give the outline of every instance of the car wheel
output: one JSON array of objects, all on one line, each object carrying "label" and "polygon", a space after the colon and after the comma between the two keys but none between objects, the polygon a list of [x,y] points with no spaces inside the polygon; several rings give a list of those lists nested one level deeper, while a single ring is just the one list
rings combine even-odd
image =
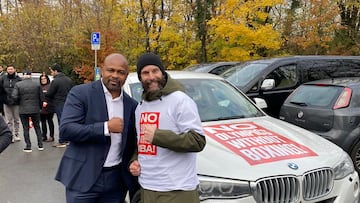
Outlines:
[{"label": "car wheel", "polygon": [[134,195],[130,202],[131,203],[140,203],[141,199],[141,197],[140,190],[138,190]]},{"label": "car wheel", "polygon": [[354,146],[352,149],[351,154],[351,159],[353,160],[354,166],[356,171],[360,174],[360,141],[358,141]]}]

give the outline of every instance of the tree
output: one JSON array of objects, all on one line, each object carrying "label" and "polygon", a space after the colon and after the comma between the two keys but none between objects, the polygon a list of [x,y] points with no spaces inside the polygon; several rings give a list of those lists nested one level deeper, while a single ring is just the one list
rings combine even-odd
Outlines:
[{"label": "tree", "polygon": [[347,54],[356,55],[360,55],[360,2],[357,0],[339,0],[337,3],[339,10],[341,18],[341,25],[342,25],[340,29],[336,30],[336,33],[334,41],[332,44],[335,48],[337,52],[335,53],[343,53],[345,49]]},{"label": "tree", "polygon": [[301,7],[296,10],[296,14],[295,19],[292,30],[293,31],[290,35],[289,39],[289,43],[295,45],[300,48],[302,53],[307,54],[315,54],[315,55],[328,53],[329,44],[333,39],[335,30],[338,28],[339,23],[336,17],[339,13],[336,3],[328,0],[307,0]]},{"label": "tree", "polygon": [[280,43],[281,45],[280,32],[273,29],[272,25],[269,21],[269,11],[268,9],[277,4],[281,4],[281,1],[261,0],[247,1],[229,0],[218,7],[218,11],[220,14],[209,21],[209,25],[211,26],[211,31],[210,33],[212,42],[209,48],[212,60],[228,60],[241,61],[268,55],[271,51],[280,49]]}]

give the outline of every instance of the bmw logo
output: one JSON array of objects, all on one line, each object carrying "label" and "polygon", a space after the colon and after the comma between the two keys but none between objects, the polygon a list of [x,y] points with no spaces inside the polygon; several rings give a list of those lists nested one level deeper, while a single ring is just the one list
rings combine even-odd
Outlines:
[{"label": "bmw logo", "polygon": [[297,115],[297,116],[300,120],[304,115],[305,114],[301,111],[299,111]]},{"label": "bmw logo", "polygon": [[294,170],[297,170],[299,168],[297,164],[293,163],[288,163],[288,167]]}]

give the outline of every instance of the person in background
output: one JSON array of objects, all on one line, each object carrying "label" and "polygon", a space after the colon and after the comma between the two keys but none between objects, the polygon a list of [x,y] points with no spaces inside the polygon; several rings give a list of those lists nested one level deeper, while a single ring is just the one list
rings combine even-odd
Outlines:
[{"label": "person in background", "polygon": [[12,96],[14,99],[19,101],[19,111],[21,122],[22,122],[24,138],[26,146],[23,150],[25,152],[32,152],[30,137],[29,130],[30,130],[29,121],[31,118],[36,134],[37,138],[38,150],[43,151],[44,149],[42,141],[42,137],[40,125],[40,116],[41,96],[42,92],[39,84],[31,80],[31,71],[25,71],[24,73],[23,80],[15,84],[14,91],[12,92]]},{"label": "person in background", "polygon": [[128,169],[129,162],[136,149],[135,109],[137,105],[136,101],[123,91],[123,87],[129,72],[128,61],[122,54],[114,53],[107,56],[101,69],[102,79],[91,83],[79,85],[71,89],[65,103],[60,124],[60,139],[70,143],[66,149],[60,163],[55,179],[63,183],[66,188],[66,199],[67,203],[91,202],[94,203],[123,203],[128,190],[131,197],[139,188],[137,177],[132,176]]},{"label": "person in background", "polygon": [[[67,95],[71,88],[72,88],[73,84],[72,80],[62,72],[62,67],[58,64],[53,64],[50,68],[51,74],[54,78],[45,96],[45,97],[53,102],[55,112],[57,116],[58,124],[60,126],[61,117],[63,108]],[[66,143],[62,141],[59,139],[58,143],[56,143],[52,146],[60,148],[65,147],[66,147]]]},{"label": "person in background", "polygon": [[140,56],[137,63],[137,71],[138,77],[142,84],[143,88],[142,100],[137,107],[135,112],[136,122],[136,128],[139,142],[138,145],[138,157],[135,156],[129,167],[130,172],[135,176],[139,176],[139,182],[141,186],[141,203],[200,203],[199,196],[197,189],[199,182],[196,171],[196,152],[202,151],[205,146],[206,142],[196,104],[189,96],[185,94],[183,86],[177,81],[173,79],[167,74],[159,56],[152,53],[147,53]]},{"label": "person in background", "polygon": [[11,144],[12,140],[12,134],[10,130],[2,117],[0,117],[0,153],[1,153]]},{"label": "person in background", "polygon": [[4,108],[5,120],[13,134],[12,142],[16,142],[21,140],[19,136],[19,128],[20,124],[19,111],[19,101],[13,99],[11,95],[14,89],[16,83],[21,81],[23,79],[17,75],[16,70],[13,65],[8,65],[7,69],[6,70],[7,74],[1,77],[0,80],[0,87],[2,87],[2,91],[6,94],[3,95],[4,99],[4,103],[3,108]]},{"label": "person in background", "polygon": [[[42,107],[40,111],[40,116],[42,132],[42,141],[51,142],[55,141],[54,140],[54,124],[53,120],[54,114],[54,108],[51,100],[48,99],[44,96],[43,96],[42,101]],[[50,85],[50,81],[49,77],[45,74],[43,74],[39,77],[41,89],[43,94],[42,95],[45,95]],[[47,137],[47,133],[48,131],[47,124],[49,128],[49,137]]]},{"label": "person in background", "polygon": [[0,65],[0,77],[4,75],[5,75],[5,70],[4,72],[3,66]]}]

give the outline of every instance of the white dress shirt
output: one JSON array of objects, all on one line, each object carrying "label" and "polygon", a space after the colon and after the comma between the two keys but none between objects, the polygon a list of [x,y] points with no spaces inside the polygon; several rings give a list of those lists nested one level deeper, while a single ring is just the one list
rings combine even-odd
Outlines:
[{"label": "white dress shirt", "polygon": [[[121,163],[121,158],[120,154],[121,148],[122,134],[120,133],[110,133],[108,129],[108,123],[107,120],[104,124],[104,132],[105,136],[110,136],[111,140],[111,145],[106,159],[104,165],[104,167],[109,167],[117,165]],[[113,99],[111,94],[108,90],[102,82],[102,84],[106,100],[106,102],[108,113],[109,120],[114,117],[124,118],[123,117],[123,111],[124,113],[123,104],[123,90],[121,90],[121,93],[119,97]]]}]

